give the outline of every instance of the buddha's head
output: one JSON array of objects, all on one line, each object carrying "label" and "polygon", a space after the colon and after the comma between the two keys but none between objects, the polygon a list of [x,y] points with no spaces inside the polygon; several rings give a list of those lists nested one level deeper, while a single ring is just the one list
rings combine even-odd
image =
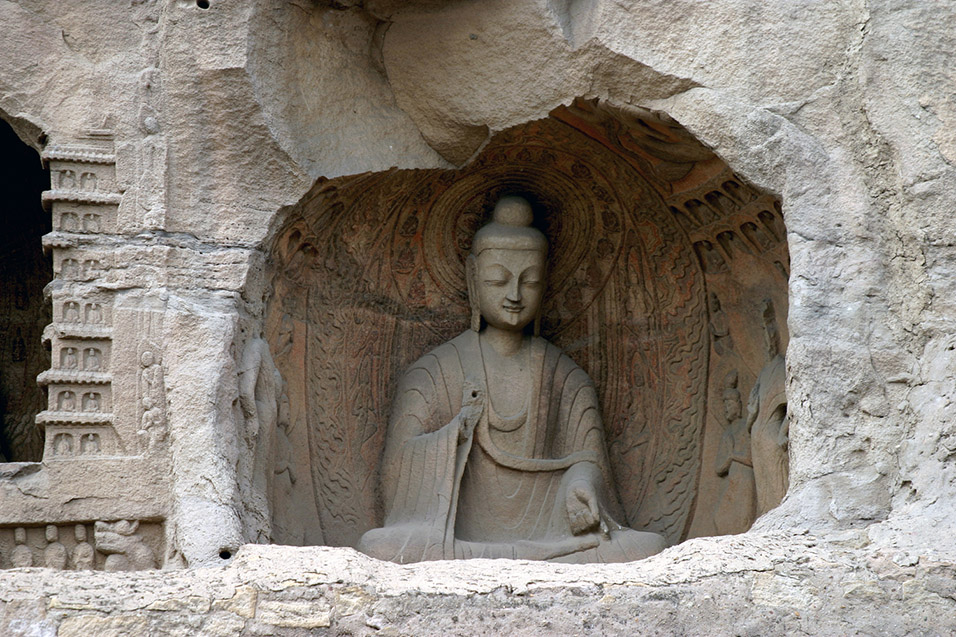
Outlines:
[{"label": "buddha's head", "polygon": [[511,331],[521,331],[534,320],[535,334],[539,331],[541,305],[544,293],[548,244],[543,233],[531,226],[533,216],[530,204],[522,197],[508,196],[500,199],[495,206],[492,221],[480,228],[475,235],[466,265],[469,297],[472,311],[471,328],[480,331],[482,317],[490,326]]}]

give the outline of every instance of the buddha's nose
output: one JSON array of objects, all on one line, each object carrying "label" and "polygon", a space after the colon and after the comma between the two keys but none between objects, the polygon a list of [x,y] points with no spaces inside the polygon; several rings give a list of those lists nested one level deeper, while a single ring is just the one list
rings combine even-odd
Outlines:
[{"label": "buddha's nose", "polygon": [[519,283],[516,278],[509,286],[508,291],[506,295],[506,300],[513,303],[519,303],[522,299],[520,291],[520,287]]}]

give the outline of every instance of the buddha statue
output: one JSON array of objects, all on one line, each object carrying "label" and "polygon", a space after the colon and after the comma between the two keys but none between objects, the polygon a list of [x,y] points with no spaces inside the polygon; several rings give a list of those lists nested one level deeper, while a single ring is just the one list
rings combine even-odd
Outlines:
[{"label": "buddha statue", "polygon": [[465,266],[472,314],[471,329],[423,356],[406,371],[397,389],[388,426],[381,475],[385,517],[384,526],[364,533],[357,548],[372,557],[403,563],[440,559],[511,558],[580,563],[633,561],[657,553],[666,546],[662,536],[626,528],[610,471],[597,396],[590,377],[557,347],[538,336],[545,283],[548,244],[544,235],[532,226],[532,206],[520,197],[503,197],[495,206],[493,220],[477,231]]}]

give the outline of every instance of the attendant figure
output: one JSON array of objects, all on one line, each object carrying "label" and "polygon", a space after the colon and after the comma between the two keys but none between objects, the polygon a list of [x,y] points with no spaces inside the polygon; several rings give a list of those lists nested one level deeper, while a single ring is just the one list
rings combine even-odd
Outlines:
[{"label": "attendant figure", "polygon": [[87,530],[85,524],[77,524],[74,528],[74,533],[76,544],[73,550],[72,557],[73,568],[76,570],[92,570],[94,565],[95,555],[95,551],[93,547],[87,540]]},{"label": "attendant figure", "polygon": [[46,525],[45,534],[47,545],[44,550],[44,563],[47,568],[62,570],[66,569],[67,559],[67,552],[65,546],[59,542],[58,535],[58,528],[54,525]]},{"label": "attendant figure", "polygon": [[15,547],[12,553],[11,560],[14,568],[21,568],[33,566],[33,555],[31,549],[26,544],[26,530],[22,527],[17,527],[14,532]]},{"label": "attendant figure", "polygon": [[764,317],[767,352],[770,359],[762,369],[751,392],[748,404],[747,426],[750,432],[753,466],[757,495],[757,516],[761,515],[774,508],[784,499],[789,486],[789,423],[787,417],[786,374],[785,358],[779,351],[779,332],[772,303],[768,299],[764,305]]},{"label": "attendant figure", "polygon": [[741,397],[737,385],[738,381],[737,372],[733,371],[728,374],[724,382],[723,398],[725,430],[719,445],[716,463],[716,472],[722,479],[719,487],[714,517],[717,533],[722,535],[742,533],[748,530],[755,519],[756,501],[753,466],[751,455],[751,442],[746,420],[742,415]]}]

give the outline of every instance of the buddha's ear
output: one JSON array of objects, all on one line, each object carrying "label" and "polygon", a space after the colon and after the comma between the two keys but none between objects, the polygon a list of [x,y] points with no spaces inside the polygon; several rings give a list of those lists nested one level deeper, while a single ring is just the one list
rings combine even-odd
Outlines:
[{"label": "buddha's ear", "polygon": [[480,307],[478,302],[477,287],[477,273],[476,258],[472,253],[466,259],[466,278],[469,302],[471,312],[470,327],[476,333],[480,331],[481,321]]},{"label": "buddha's ear", "polygon": [[[540,336],[544,299],[543,294],[533,322],[533,334],[536,338]],[[545,269],[542,278],[542,285],[546,287],[547,276],[548,272],[547,267],[547,259],[545,254]]]}]

